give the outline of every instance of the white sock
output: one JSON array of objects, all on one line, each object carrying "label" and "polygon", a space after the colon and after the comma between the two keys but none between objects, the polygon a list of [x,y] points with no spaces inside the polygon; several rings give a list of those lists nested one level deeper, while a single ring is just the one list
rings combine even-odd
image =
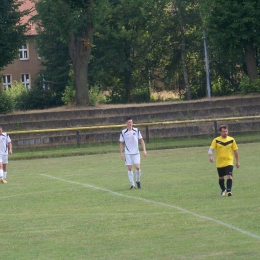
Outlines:
[{"label": "white sock", "polygon": [[128,171],[128,177],[130,182],[132,186],[135,186],[134,182],[133,173],[132,171]]},{"label": "white sock", "polygon": [[3,171],[4,170],[0,169],[0,178],[3,178]]},{"label": "white sock", "polygon": [[7,173],[8,172],[3,171],[3,178],[6,179]]},{"label": "white sock", "polygon": [[139,182],[140,182],[141,173],[141,169],[137,170],[136,171],[136,181]]}]

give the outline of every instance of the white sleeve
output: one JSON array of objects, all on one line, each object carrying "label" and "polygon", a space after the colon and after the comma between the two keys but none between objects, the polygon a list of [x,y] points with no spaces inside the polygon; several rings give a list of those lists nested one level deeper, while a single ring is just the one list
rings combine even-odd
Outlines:
[{"label": "white sleeve", "polygon": [[208,152],[209,156],[211,154],[213,154],[213,149],[211,148],[209,148]]},{"label": "white sleeve", "polygon": [[119,141],[121,142],[125,142],[124,141],[123,133],[121,131]]},{"label": "white sleeve", "polygon": [[143,139],[143,138],[140,131],[138,129],[138,139]]}]

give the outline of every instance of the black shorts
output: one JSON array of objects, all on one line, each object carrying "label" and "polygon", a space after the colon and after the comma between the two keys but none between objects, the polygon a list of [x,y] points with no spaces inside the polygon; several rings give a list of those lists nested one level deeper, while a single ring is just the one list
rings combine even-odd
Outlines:
[{"label": "black shorts", "polygon": [[219,177],[223,177],[227,175],[232,175],[233,169],[233,165],[231,165],[221,168],[217,168],[218,173]]}]

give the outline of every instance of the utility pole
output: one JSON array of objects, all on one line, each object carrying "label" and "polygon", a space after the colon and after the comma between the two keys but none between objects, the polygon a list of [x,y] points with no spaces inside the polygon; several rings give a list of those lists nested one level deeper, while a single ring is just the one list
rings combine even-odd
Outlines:
[{"label": "utility pole", "polygon": [[209,62],[208,58],[207,49],[206,39],[205,30],[203,32],[204,47],[205,55],[206,70],[206,74],[207,90],[207,97],[210,98],[211,98],[210,82],[210,77],[209,66]]}]

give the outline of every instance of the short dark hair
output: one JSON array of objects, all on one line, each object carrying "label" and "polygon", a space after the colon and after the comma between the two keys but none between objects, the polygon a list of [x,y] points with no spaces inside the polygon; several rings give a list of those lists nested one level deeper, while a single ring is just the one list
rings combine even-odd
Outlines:
[{"label": "short dark hair", "polygon": [[223,129],[228,129],[228,126],[226,125],[220,125],[219,128],[220,133],[222,130]]},{"label": "short dark hair", "polygon": [[127,117],[125,120],[125,122],[126,122],[130,120],[132,120],[132,118],[131,117]]}]

